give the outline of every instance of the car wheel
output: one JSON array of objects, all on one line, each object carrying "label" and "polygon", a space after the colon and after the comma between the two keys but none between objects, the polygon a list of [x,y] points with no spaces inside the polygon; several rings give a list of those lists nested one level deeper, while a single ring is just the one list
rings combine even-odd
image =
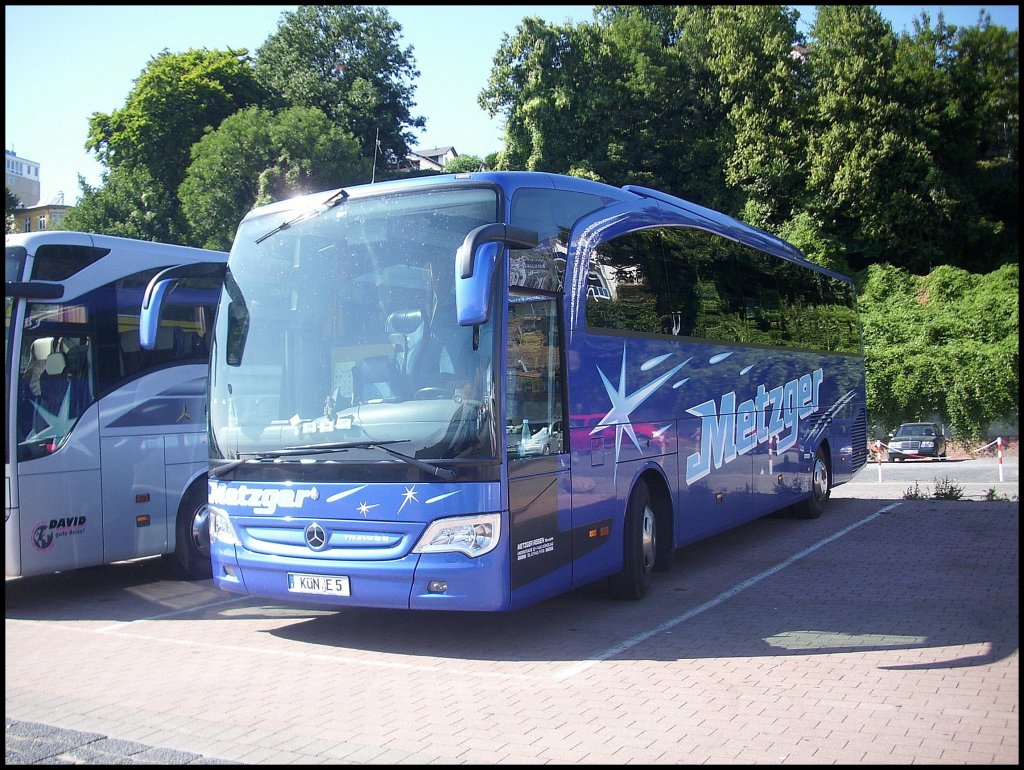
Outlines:
[{"label": "car wheel", "polygon": [[797,518],[808,519],[814,519],[821,516],[831,492],[831,475],[827,460],[821,446],[815,452],[812,469],[811,484],[811,495],[796,506],[795,511]]},{"label": "car wheel", "polygon": [[609,579],[609,587],[612,597],[620,599],[639,600],[645,596],[650,588],[657,550],[657,533],[655,512],[652,506],[649,490],[644,482],[640,480],[634,488],[627,506],[624,522],[624,563],[621,571]]}]

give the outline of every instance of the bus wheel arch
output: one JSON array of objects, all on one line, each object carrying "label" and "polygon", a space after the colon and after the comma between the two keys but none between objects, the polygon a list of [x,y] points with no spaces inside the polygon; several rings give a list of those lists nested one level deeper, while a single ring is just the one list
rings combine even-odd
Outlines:
[{"label": "bus wheel arch", "polygon": [[667,480],[659,473],[651,470],[643,474],[641,478],[647,485],[655,515],[657,536],[654,568],[654,572],[667,572],[671,567],[674,554],[675,531],[672,499]]},{"label": "bus wheel arch", "polygon": [[670,498],[664,480],[656,472],[646,472],[639,477],[634,484],[627,502],[623,522],[623,566],[619,572],[609,577],[609,591],[614,598],[636,600],[642,599],[649,591],[653,572],[657,569],[664,572],[671,558],[672,531]]},{"label": "bus wheel arch", "polygon": [[208,479],[204,473],[194,481],[183,496],[176,515],[174,556],[181,570],[189,579],[206,579],[212,577],[212,566],[210,552],[208,509]]},{"label": "bus wheel arch", "polygon": [[814,519],[820,517],[831,494],[833,477],[832,472],[830,447],[826,439],[814,450],[811,471],[811,495],[796,506],[796,517],[804,519]]}]

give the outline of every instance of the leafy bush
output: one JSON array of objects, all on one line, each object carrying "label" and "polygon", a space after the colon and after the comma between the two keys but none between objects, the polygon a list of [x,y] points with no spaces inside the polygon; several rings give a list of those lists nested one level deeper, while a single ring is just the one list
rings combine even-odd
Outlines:
[{"label": "leafy bush", "polygon": [[859,299],[865,343],[868,412],[875,422],[887,425],[939,415],[950,427],[953,434],[966,439],[980,439],[994,420],[1017,419],[1019,399],[1019,265],[1007,265],[983,276],[943,264],[921,278],[891,264],[870,265],[865,273]]}]

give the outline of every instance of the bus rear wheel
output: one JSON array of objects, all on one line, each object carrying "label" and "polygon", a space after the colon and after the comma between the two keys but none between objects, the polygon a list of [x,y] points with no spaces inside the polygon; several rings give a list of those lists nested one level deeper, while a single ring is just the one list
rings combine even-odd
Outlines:
[{"label": "bus rear wheel", "polygon": [[176,527],[176,540],[174,556],[182,572],[190,579],[198,580],[212,578],[212,568],[210,550],[207,483],[205,477],[199,482],[195,483],[184,497],[177,514]]},{"label": "bus rear wheel", "polygon": [[815,519],[821,516],[831,492],[831,472],[823,450],[819,445],[815,452],[812,469],[811,488],[811,496],[796,506],[796,517],[803,519]]},{"label": "bus rear wheel", "polygon": [[624,524],[624,563],[621,571],[609,579],[609,588],[612,596],[619,599],[640,600],[647,594],[651,584],[657,551],[657,536],[656,517],[647,485],[642,481],[635,486],[627,506]]}]

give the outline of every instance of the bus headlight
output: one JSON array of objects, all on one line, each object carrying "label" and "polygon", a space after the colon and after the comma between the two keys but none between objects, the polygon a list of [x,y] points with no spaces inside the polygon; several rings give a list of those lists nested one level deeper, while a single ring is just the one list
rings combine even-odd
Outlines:
[{"label": "bus headlight", "polygon": [[226,511],[212,505],[208,507],[209,513],[209,532],[211,544],[219,542],[229,545],[239,545],[240,541],[231,523],[228,515]]},{"label": "bus headlight", "polygon": [[441,519],[430,524],[413,549],[413,553],[431,553],[460,552],[472,558],[484,555],[496,547],[500,536],[500,514],[492,513]]}]

